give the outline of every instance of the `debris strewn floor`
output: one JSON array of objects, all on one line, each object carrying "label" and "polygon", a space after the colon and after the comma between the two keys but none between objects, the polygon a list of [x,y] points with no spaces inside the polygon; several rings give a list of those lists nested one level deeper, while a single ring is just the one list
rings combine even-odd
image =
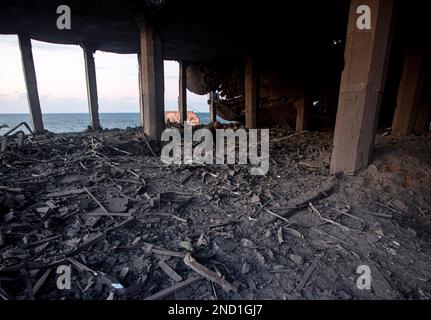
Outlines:
[{"label": "debris strewn floor", "polygon": [[[247,166],[164,166],[139,129],[106,131],[99,134],[78,134],[46,135],[39,138],[42,151],[27,141],[19,151],[11,142],[0,158],[0,297],[4,299],[344,299],[431,299],[431,239],[430,235],[431,193],[431,136],[396,139],[379,134],[375,159],[370,167],[355,177],[329,175],[332,135],[320,132],[296,133],[272,129],[270,172],[265,177],[251,176]],[[72,266],[71,290],[60,290],[57,286],[59,265]],[[370,267],[372,278],[371,290],[357,289],[358,269],[362,264]]]}]

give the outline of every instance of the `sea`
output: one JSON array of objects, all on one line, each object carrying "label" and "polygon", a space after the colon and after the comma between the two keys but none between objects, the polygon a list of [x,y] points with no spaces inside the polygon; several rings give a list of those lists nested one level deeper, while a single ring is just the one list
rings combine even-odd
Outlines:
[{"label": "sea", "polygon": [[[54,133],[79,132],[85,131],[87,129],[89,121],[89,115],[86,113],[43,113],[43,119],[44,125],[47,130]],[[139,113],[100,113],[100,118],[101,126],[106,129],[123,129],[132,128],[140,126],[140,117]],[[30,114],[4,114],[0,113],[0,128],[3,124],[9,127],[0,129],[0,135],[4,134],[15,126],[23,122],[27,122],[31,126]],[[199,117],[201,124],[206,124],[210,122],[210,114],[203,112],[196,112],[196,115]],[[222,118],[217,120],[224,122]]]}]

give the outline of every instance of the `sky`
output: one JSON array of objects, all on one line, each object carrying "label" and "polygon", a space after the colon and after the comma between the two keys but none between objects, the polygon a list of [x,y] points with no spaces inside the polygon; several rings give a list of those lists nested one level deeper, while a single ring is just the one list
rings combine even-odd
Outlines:
[{"label": "sky", "polygon": [[[88,113],[83,53],[80,46],[51,44],[32,40],[33,54],[36,72],[41,107],[43,113]],[[97,51],[95,55],[96,72],[100,113],[119,112],[139,112],[138,65],[136,54],[126,54],[122,55]],[[28,105],[17,36],[13,35],[0,35],[0,113],[29,113]],[[174,61],[165,61],[165,111],[178,110],[177,104],[178,90],[178,63]],[[196,95],[188,91],[188,102],[189,110],[200,112],[208,112],[207,97]]]}]

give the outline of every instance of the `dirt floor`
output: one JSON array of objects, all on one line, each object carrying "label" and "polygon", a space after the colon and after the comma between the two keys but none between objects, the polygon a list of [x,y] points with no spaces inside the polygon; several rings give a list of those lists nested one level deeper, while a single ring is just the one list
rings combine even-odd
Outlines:
[{"label": "dirt floor", "polygon": [[[7,299],[140,299],[148,298],[189,299],[429,299],[431,295],[431,135],[395,139],[384,133],[378,135],[374,160],[367,170],[353,176],[329,176],[332,134],[319,132],[296,133],[282,130],[271,130],[270,169],[266,176],[251,176],[247,166],[165,166],[155,157],[139,128],[122,131],[104,131],[100,134],[48,134],[39,138],[41,150],[28,140],[20,152],[12,142],[0,156],[0,297]],[[71,290],[59,290],[57,285],[59,265],[72,266]],[[367,265],[372,274],[371,290],[357,289],[358,266]],[[199,272],[214,280],[200,278]]]}]

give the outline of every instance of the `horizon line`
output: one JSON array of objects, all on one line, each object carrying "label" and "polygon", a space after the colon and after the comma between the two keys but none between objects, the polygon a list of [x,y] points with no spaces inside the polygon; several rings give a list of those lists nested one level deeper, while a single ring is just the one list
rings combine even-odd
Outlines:
[{"label": "horizon line", "polygon": [[[44,112],[43,111],[42,116],[45,114],[90,114],[87,112]],[[99,114],[140,114],[140,112],[99,112]],[[4,114],[7,115],[30,115],[30,113],[18,112],[11,112],[13,113],[7,112],[9,113],[0,112],[0,115]],[[195,111],[189,110],[196,113],[209,113],[209,111]],[[178,110],[165,110],[165,112],[178,112]]]}]

